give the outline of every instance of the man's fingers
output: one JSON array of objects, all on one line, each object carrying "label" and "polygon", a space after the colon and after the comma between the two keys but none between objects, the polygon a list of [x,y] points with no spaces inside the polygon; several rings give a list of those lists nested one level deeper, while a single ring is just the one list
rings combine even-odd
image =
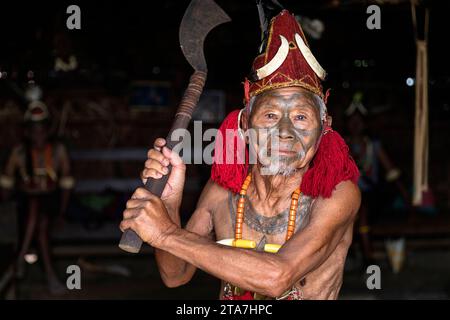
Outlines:
[{"label": "man's fingers", "polygon": [[158,179],[162,178],[163,174],[162,174],[154,169],[144,169],[141,175],[142,179],[146,182],[147,179],[149,178]]},{"label": "man's fingers", "polygon": [[182,159],[178,154],[178,153],[173,151],[166,147],[165,146],[162,150],[162,154],[168,159],[169,159],[170,163],[173,167],[185,168],[185,165]]},{"label": "man's fingers", "polygon": [[[166,174],[169,172],[168,167],[164,165],[157,161],[152,159],[145,161],[145,170],[148,170],[153,169],[160,173],[165,175]],[[145,174],[144,177],[146,177]]]},{"label": "man's fingers", "polygon": [[161,148],[166,144],[166,140],[163,138],[157,138],[154,143],[154,148],[159,151],[161,151]]},{"label": "man's fingers", "polygon": [[145,185],[147,181],[147,178],[145,177],[146,171],[145,173],[145,168],[142,172],[141,170],[140,177],[141,179],[143,184]]},{"label": "man's fingers", "polygon": [[144,185],[146,185],[148,178],[159,179],[163,177],[163,175],[155,170],[153,169],[145,169],[141,172],[140,176],[142,181]]},{"label": "man's fingers", "polygon": [[168,159],[159,151],[155,149],[150,149],[147,155],[148,159],[147,162],[153,160],[158,162],[166,166],[169,165],[169,159]]},{"label": "man's fingers", "polygon": [[133,229],[135,225],[135,221],[132,219],[125,219],[124,221],[123,219],[119,226],[121,231],[123,232],[128,229]]},{"label": "man's fingers", "polygon": [[145,200],[137,199],[129,199],[126,204],[126,208],[129,209],[134,209],[143,207],[143,202],[144,204]]},{"label": "man's fingers", "polygon": [[[141,200],[129,200],[127,203],[127,210],[126,208],[123,212],[123,219],[131,219],[136,217],[139,215],[142,205],[142,204]],[[138,202],[139,201],[140,206],[134,207],[128,207],[128,202],[132,202],[130,201],[134,201]]]},{"label": "man's fingers", "polygon": [[146,189],[142,187],[136,189],[131,198],[132,199],[151,200],[157,197],[151,193],[151,192]]}]

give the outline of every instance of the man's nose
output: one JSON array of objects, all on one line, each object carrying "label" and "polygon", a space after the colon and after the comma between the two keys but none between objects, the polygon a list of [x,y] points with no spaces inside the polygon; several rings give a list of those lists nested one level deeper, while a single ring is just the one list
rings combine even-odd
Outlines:
[{"label": "man's nose", "polygon": [[285,116],[280,119],[279,128],[279,138],[285,140],[290,140],[294,139],[294,134],[292,130],[292,124],[290,119],[286,116]]}]

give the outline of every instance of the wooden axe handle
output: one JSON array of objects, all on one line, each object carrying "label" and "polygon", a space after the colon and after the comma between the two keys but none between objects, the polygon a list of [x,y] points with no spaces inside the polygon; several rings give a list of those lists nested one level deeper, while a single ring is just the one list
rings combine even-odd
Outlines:
[{"label": "wooden axe handle", "polygon": [[[178,141],[172,141],[172,133],[178,129],[187,129],[193,113],[202,92],[207,76],[206,72],[199,71],[195,71],[190,78],[189,84],[184,94],[178,109],[173,123],[166,140],[166,147],[172,149]],[[119,247],[125,251],[132,253],[138,253],[142,245],[142,240],[132,229],[127,229],[123,234],[119,244]],[[169,173],[165,175],[160,179],[148,178],[145,186],[145,188],[160,198],[161,196],[171,171],[171,167],[169,164]]]}]

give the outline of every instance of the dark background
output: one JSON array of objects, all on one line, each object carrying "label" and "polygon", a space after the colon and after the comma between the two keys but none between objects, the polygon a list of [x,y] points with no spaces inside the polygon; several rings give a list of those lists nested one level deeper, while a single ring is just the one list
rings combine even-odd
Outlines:
[{"label": "dark background", "polygon": [[[132,183],[116,189],[108,185],[108,179],[115,178],[122,181],[137,180],[144,159],[134,158],[128,161],[90,159],[80,159],[79,152],[131,148],[146,150],[157,136],[165,136],[178,102],[192,72],[179,47],[178,38],[179,24],[189,1],[181,0],[159,1],[56,1],[52,2],[2,1],[0,5],[0,71],[7,74],[0,79],[0,110],[17,110],[0,116],[0,165],[4,163],[11,149],[22,138],[21,113],[27,106],[22,94],[31,80],[43,89],[43,99],[49,107],[54,123],[58,123],[64,103],[71,101],[74,106],[64,131],[57,137],[67,145],[73,157],[73,174],[88,189],[75,189],[68,215],[74,226],[81,222],[81,230],[76,227],[55,237],[60,256],[77,257],[93,243],[98,244],[98,253],[114,246],[120,235],[115,228],[131,189]],[[366,7],[373,1],[300,1],[286,0],[281,3],[292,12],[311,18],[320,19],[326,27],[320,40],[309,39],[309,43],[316,57],[329,74],[323,88],[332,88],[328,106],[335,128],[345,133],[344,112],[356,91],[364,91],[364,104],[373,114],[369,119],[369,132],[382,141],[388,153],[403,173],[402,179],[409,190],[412,184],[414,119],[414,87],[406,86],[406,79],[415,76],[415,40],[409,1],[380,1],[381,15],[381,30],[368,30]],[[435,215],[418,224],[431,226],[424,237],[418,230],[419,247],[447,249],[450,228],[433,234],[434,225],[449,226],[433,218],[448,218],[450,209],[449,121],[450,111],[450,50],[446,43],[448,38],[450,6],[448,1],[423,1],[430,10],[429,43],[429,96],[430,152],[429,161],[430,185],[435,197]],[[209,73],[206,88],[224,90],[227,112],[241,107],[243,98],[242,81],[249,72],[260,41],[259,21],[254,1],[216,0],[233,21],[215,29],[206,39],[205,50]],[[169,83],[170,97],[167,107],[138,112],[129,106],[133,83],[139,80],[149,80]],[[187,219],[192,211],[202,186],[209,176],[209,168],[206,164],[188,167],[188,181],[183,202],[183,220]],[[55,74],[52,70],[59,39],[68,41],[79,62],[76,72],[65,75]],[[75,3],[81,7],[81,30],[66,30],[66,7]],[[87,112],[84,106],[92,103],[102,106],[103,113]],[[101,200],[106,204],[97,212],[92,209],[92,203]],[[393,236],[403,236],[406,231],[400,227]],[[89,183],[96,179],[96,187],[89,189]],[[382,248],[384,238],[380,235],[378,248]],[[399,217],[407,222],[408,211]],[[111,249],[121,260],[123,255]],[[172,291],[162,291],[169,298]],[[112,231],[104,230],[109,222]],[[360,66],[362,60],[368,63],[366,67]],[[423,17],[423,10],[418,10],[419,17]],[[219,122],[208,125],[217,128]]]}]

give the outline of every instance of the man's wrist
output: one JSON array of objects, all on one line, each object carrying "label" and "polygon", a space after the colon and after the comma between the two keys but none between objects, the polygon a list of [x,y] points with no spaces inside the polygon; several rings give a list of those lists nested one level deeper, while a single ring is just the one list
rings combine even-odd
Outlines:
[{"label": "man's wrist", "polygon": [[182,230],[176,223],[172,223],[169,228],[166,229],[161,238],[157,247],[160,249],[165,250],[165,248],[168,248],[171,240],[178,235],[179,231]]},{"label": "man's wrist", "polygon": [[177,226],[181,226],[180,219],[180,210],[179,206],[174,207],[170,206],[166,206],[167,211],[170,218],[172,222],[174,222]]}]

